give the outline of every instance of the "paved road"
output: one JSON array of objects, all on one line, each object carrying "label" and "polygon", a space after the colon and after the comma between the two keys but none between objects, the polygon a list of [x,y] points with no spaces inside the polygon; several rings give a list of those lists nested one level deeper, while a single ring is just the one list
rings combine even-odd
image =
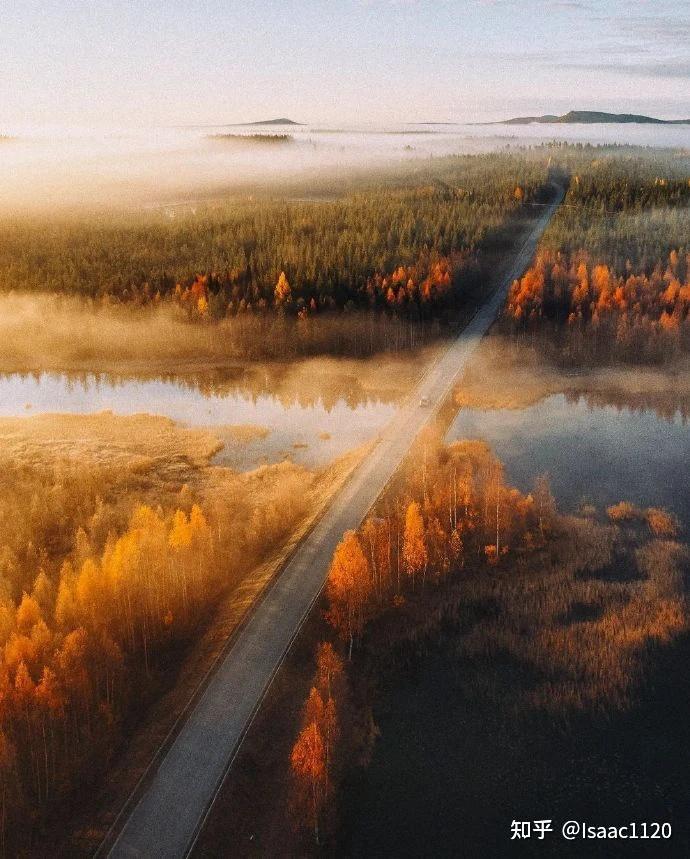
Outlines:
[{"label": "paved road", "polygon": [[[509,284],[524,271],[534,253],[536,242],[561,199],[562,195],[544,211],[502,285],[430,369],[380,437],[370,456],[358,467],[265,596],[218,667],[122,827],[108,855],[113,858],[136,857],[175,859],[188,855],[257,708],[292,641],[323,586],[333,552],[345,530],[357,527],[405,456],[415,438],[457,380],[504,301]],[[419,405],[422,397],[428,397],[430,408]]]}]

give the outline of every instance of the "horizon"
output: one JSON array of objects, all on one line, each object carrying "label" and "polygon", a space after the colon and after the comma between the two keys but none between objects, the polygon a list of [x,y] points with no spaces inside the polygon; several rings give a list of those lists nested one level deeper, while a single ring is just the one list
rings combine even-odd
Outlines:
[{"label": "horizon", "polygon": [[[297,131],[313,133],[345,132],[384,133],[388,130],[406,127],[412,129],[416,126],[442,126],[457,127],[495,124],[501,125],[517,118],[538,118],[549,115],[560,117],[570,113],[602,113],[612,115],[637,115],[666,122],[690,122],[690,109],[687,115],[662,115],[658,113],[646,113],[614,107],[602,107],[592,108],[579,106],[558,112],[550,110],[516,112],[498,117],[483,116],[472,119],[457,119],[453,118],[377,121],[353,121],[345,119],[336,121],[287,116],[269,116],[252,118],[244,121],[197,123],[158,123],[129,125],[100,123],[79,125],[48,123],[30,123],[0,126],[0,137],[9,131],[16,134],[37,132],[46,134],[50,132],[105,135],[127,134],[149,131],[187,131],[232,128],[240,129],[265,125],[277,127],[293,128]],[[288,120],[281,124],[278,119]]]},{"label": "horizon", "polygon": [[209,0],[193,12],[180,0],[167,3],[117,0],[105,10],[79,0],[30,1],[7,14],[0,40],[0,132],[10,127],[160,128],[241,124],[283,116],[311,125],[379,125],[453,122],[464,124],[580,109],[649,115],[664,119],[690,119],[690,64],[682,51],[690,36],[690,11],[668,1],[543,0],[477,0],[459,11],[447,0],[348,0],[335,9],[322,2],[259,0],[251,8]]}]

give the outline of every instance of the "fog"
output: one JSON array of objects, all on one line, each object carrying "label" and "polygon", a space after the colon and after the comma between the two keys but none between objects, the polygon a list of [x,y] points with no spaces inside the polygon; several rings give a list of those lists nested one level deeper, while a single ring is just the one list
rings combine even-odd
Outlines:
[{"label": "fog", "polygon": [[[562,126],[438,125],[429,124],[380,127],[236,126],[98,130],[75,128],[0,127],[0,209],[7,211],[80,206],[150,206],[233,192],[250,193],[253,187],[290,180],[342,176],[356,169],[391,165],[404,160],[486,151],[556,140],[690,147],[690,126],[600,125]],[[265,140],[267,135],[290,135],[283,143]],[[213,138],[225,134],[229,139]]]},{"label": "fog", "polygon": [[181,425],[208,428],[225,446],[215,461],[243,471],[287,458],[306,467],[321,467],[372,439],[391,419],[401,398],[409,391],[433,352],[429,349],[403,355],[380,355],[368,359],[313,357],[290,361],[263,362],[234,359],[231,353],[236,320],[226,320],[210,328],[185,322],[171,307],[91,306],[74,297],[12,295],[0,296],[0,420],[45,415],[98,414],[105,428],[108,414],[123,415],[149,414],[168,418]]},{"label": "fog", "polygon": [[[48,411],[61,410],[68,385],[101,378],[105,389],[98,394],[100,408],[116,408],[116,399],[107,403],[109,383],[118,384],[125,380],[173,380],[221,397],[235,392],[252,398],[269,393],[291,403],[295,399],[306,405],[320,399],[326,404],[345,399],[351,408],[371,402],[393,403],[410,388],[419,374],[419,367],[431,357],[433,346],[399,354],[379,354],[370,358],[344,358],[322,354],[284,360],[250,360],[242,342],[237,343],[242,319],[227,319],[210,327],[191,323],[171,306],[137,308],[127,305],[102,306],[84,302],[81,298],[42,294],[37,296],[16,293],[0,296],[0,415],[16,415],[22,412],[28,396],[12,388],[20,377],[29,388],[33,379],[46,390],[41,408]],[[53,388],[56,380],[65,376],[65,388]],[[331,321],[334,326],[344,321],[338,317]],[[53,374],[52,383],[45,374]]]}]

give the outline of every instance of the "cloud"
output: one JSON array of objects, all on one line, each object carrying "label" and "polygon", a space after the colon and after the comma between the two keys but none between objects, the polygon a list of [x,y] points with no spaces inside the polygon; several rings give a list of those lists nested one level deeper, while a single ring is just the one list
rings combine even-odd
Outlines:
[{"label": "cloud", "polygon": [[552,2],[548,3],[549,7],[559,8],[561,9],[579,11],[591,11],[592,8],[590,4],[585,2],[581,2],[581,0],[552,0]]},{"label": "cloud", "polygon": [[580,69],[586,71],[608,72],[616,74],[630,75],[653,78],[674,79],[690,79],[690,61],[684,60],[668,61],[653,63],[641,63],[621,62],[609,63],[603,62],[589,63],[563,62],[555,64],[560,68],[567,69]]},{"label": "cloud", "polygon": [[648,44],[653,41],[660,49],[669,43],[678,45],[685,44],[690,40],[690,16],[681,14],[675,15],[617,15],[602,15],[592,19],[596,22],[608,25],[614,31],[622,35],[631,36]]}]

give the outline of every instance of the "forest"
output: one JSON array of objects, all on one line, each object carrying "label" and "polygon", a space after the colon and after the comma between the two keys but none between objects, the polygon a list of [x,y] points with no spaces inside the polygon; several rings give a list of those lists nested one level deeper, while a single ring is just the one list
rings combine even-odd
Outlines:
[{"label": "forest", "polygon": [[[96,785],[148,708],[174,683],[180,663],[223,601],[318,508],[323,478],[287,462],[242,475],[225,469],[207,470],[208,458],[220,446],[208,436],[150,416],[122,418],[107,414],[92,416],[40,416],[25,423],[7,418],[2,425],[0,500],[0,800],[0,851],[4,855],[35,855],[51,824],[65,816],[75,793]],[[62,428],[60,444],[54,438],[58,419]]]},{"label": "forest", "polygon": [[471,279],[479,253],[504,239],[508,218],[538,196],[546,178],[545,157],[530,159],[507,154],[496,156],[457,157],[433,161],[423,173],[393,177],[332,197],[309,201],[244,198],[183,208],[180,212],[103,213],[97,216],[61,215],[49,218],[4,218],[0,226],[0,287],[1,291],[77,294],[91,299],[145,303],[172,297],[192,315],[214,319],[279,306],[292,313],[349,306],[418,308],[427,303],[443,305],[456,265]]},{"label": "forest", "polygon": [[690,168],[687,157],[662,160],[651,158],[593,159],[590,164],[571,165],[572,174],[567,197],[546,232],[533,265],[511,288],[506,313],[509,329],[520,334],[548,333],[553,339],[553,350],[564,362],[582,364],[615,361],[634,363],[671,363],[690,348],[690,244]]}]

